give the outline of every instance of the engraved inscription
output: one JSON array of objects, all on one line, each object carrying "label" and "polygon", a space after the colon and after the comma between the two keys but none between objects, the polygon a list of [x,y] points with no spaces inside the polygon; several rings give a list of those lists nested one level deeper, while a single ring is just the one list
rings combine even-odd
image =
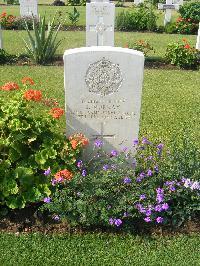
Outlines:
[{"label": "engraved inscription", "polygon": [[107,5],[103,6],[91,5],[92,9],[92,10],[96,16],[110,15],[109,14],[109,10]]},{"label": "engraved inscription", "polygon": [[92,92],[98,94],[102,96],[108,95],[118,91],[122,84],[123,78],[122,79],[122,74],[118,64],[115,64],[110,61],[105,59],[106,58],[102,58],[102,59],[94,63],[90,64],[86,73],[85,80],[87,86],[89,90],[89,92]]},{"label": "engraved inscription", "polygon": [[99,100],[91,99],[87,100],[82,98],[81,102],[80,109],[78,109],[70,110],[70,114],[80,119],[93,119],[101,121],[114,120],[124,120],[131,119],[136,115],[134,114],[136,113],[124,110],[123,111],[123,107],[126,101],[126,99],[111,100],[112,99],[106,100],[108,101],[103,100]]}]

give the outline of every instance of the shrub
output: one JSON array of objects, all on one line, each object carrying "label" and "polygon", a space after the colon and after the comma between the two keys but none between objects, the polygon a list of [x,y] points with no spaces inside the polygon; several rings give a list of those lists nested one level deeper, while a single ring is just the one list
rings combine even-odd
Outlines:
[{"label": "shrub", "polygon": [[[25,207],[27,204],[40,201],[51,194],[51,184],[49,174],[50,172],[55,173],[62,169],[67,169],[72,173],[76,169],[74,164],[82,146],[82,144],[72,147],[71,140],[67,139],[59,130],[59,126],[57,122],[60,117],[65,111],[57,106],[57,102],[46,99],[40,90],[32,89],[35,86],[32,78],[26,77],[22,79],[24,85],[21,90],[18,84],[13,82],[9,82],[3,85],[1,89],[5,94],[5,101],[1,97],[0,104],[0,196],[0,205],[5,205],[12,209]],[[43,110],[45,105],[51,106],[51,110]],[[9,90],[9,97],[6,96]]]},{"label": "shrub", "polygon": [[68,0],[67,3],[67,5],[72,6],[85,6],[86,4],[86,0]]},{"label": "shrub", "polygon": [[179,17],[176,21],[176,29],[178,33],[185,34],[196,34],[198,30],[198,23],[196,23],[190,19],[185,19],[181,17]]},{"label": "shrub", "polygon": [[136,9],[135,9],[132,11],[123,11],[118,14],[116,18],[116,28],[119,30],[125,31],[138,30],[152,30],[156,29],[156,16],[152,8],[140,7]]},{"label": "shrub", "polygon": [[166,24],[164,29],[166,33],[173,34],[173,33],[177,33],[177,26],[176,28],[177,24],[175,22],[171,22]]},{"label": "shrub", "polygon": [[176,27],[178,32],[182,34],[196,34],[198,30],[198,26],[200,19],[200,3],[198,2],[190,2],[192,3],[183,4],[185,5],[181,6],[179,11],[181,16],[177,19],[177,23]]},{"label": "shrub", "polygon": [[44,64],[52,61],[57,49],[62,41],[56,41],[56,40],[61,24],[57,25],[57,29],[54,33],[55,21],[55,15],[52,21],[48,23],[48,27],[47,34],[46,36],[46,24],[45,15],[44,17],[40,18],[38,23],[37,24],[33,18],[32,24],[33,22],[33,29],[34,37],[33,37],[28,25],[25,21],[26,29],[29,39],[29,45],[24,39],[25,46],[28,53],[28,54],[32,60],[38,64]]},{"label": "shrub", "polygon": [[181,68],[191,68],[195,69],[198,67],[199,63],[199,58],[200,54],[199,51],[192,47],[190,45],[185,38],[184,38],[182,43],[173,43],[168,45],[166,52],[166,57],[167,61],[174,65],[178,66]]},{"label": "shrub", "polygon": [[0,49],[0,65],[3,64],[10,62],[12,62],[14,60],[15,56],[8,54],[4,49]]},{"label": "shrub", "polygon": [[76,26],[76,25],[78,22],[80,17],[80,13],[79,12],[76,8],[75,6],[73,9],[73,12],[68,12],[68,16],[70,21],[72,25],[72,26]]},{"label": "shrub", "polygon": [[64,2],[59,0],[55,0],[52,4],[54,6],[65,6],[65,3]]},{"label": "shrub", "polygon": [[15,23],[15,21],[16,17],[12,15],[9,15],[5,12],[3,12],[0,16],[0,23],[3,29],[12,29],[14,27]]},{"label": "shrub", "polygon": [[138,40],[140,41],[137,41],[133,43],[129,42],[127,46],[127,48],[133,49],[143,52],[145,56],[152,51],[155,52],[153,47],[146,41],[142,40]]},{"label": "shrub", "polygon": [[49,210],[54,220],[65,219],[72,226],[80,225],[86,227],[92,226],[99,227],[113,227],[111,226],[133,229],[136,221],[157,224],[170,224],[179,225],[183,222],[196,217],[199,213],[200,208],[199,203],[200,181],[200,151],[190,143],[179,148],[173,144],[174,148],[169,152],[163,143],[154,144],[144,137],[141,142],[134,140],[134,150],[136,149],[136,155],[125,147],[121,153],[113,150],[109,153],[102,152],[102,141],[98,140],[95,141],[95,149],[97,149],[97,155],[86,166],[81,160],[77,161],[77,167],[80,173],[64,182],[55,182],[55,193],[49,198],[48,203],[42,206],[42,210]]},{"label": "shrub", "polygon": [[194,22],[197,23],[200,21],[200,2],[193,2],[185,4],[184,5],[180,7],[179,11],[182,18],[185,19],[189,19]]}]

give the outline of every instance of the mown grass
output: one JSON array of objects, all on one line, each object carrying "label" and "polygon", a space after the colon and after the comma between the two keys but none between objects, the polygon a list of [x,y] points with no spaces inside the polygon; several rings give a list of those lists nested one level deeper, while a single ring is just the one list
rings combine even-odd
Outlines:
[{"label": "mown grass", "polygon": [[[54,13],[58,12],[60,16],[60,19],[66,20],[66,24],[70,24],[70,20],[69,22],[67,11],[68,12],[74,11],[72,6],[49,6],[39,5],[38,8],[39,14],[42,15],[46,14],[47,19],[53,18],[52,17],[56,14]],[[6,12],[13,15],[18,16],[20,15],[20,9],[18,5],[11,5],[9,6],[4,5],[0,6],[0,13],[2,12]],[[86,7],[82,6],[78,6],[77,9],[80,13],[80,19],[77,25],[85,25],[86,17]],[[157,21],[158,26],[163,26],[164,14],[164,12],[159,10],[155,9],[155,13],[156,13],[158,18]],[[127,11],[133,9],[133,7],[128,7],[124,8],[118,7],[115,11],[116,15],[123,10]],[[173,11],[172,16],[172,21],[175,21],[179,14],[177,11]]]},{"label": "mown grass", "polygon": [[[200,115],[200,92],[199,88],[200,80],[200,71],[173,70],[145,69],[142,103],[141,117],[140,134],[141,136],[148,135],[152,140],[159,139],[168,143],[175,137],[181,137],[180,132],[184,129],[189,129],[199,145],[200,129],[200,125],[199,121]],[[40,88],[50,97],[54,97],[58,99],[62,107],[64,107],[64,93],[63,82],[64,72],[63,67],[57,67],[53,66],[43,67],[35,66],[31,67],[25,66],[21,67],[11,66],[2,66],[0,69],[0,73],[1,81],[0,85],[7,81],[13,80],[19,82],[23,76],[30,76],[38,83]],[[61,128],[65,129],[65,120],[63,119],[61,124]],[[6,93],[1,92],[0,96],[5,97]],[[78,65],[77,67],[77,78],[78,76]]]},{"label": "mown grass", "polygon": [[[128,43],[137,41],[142,39],[148,41],[153,47],[155,51],[148,54],[151,56],[155,56],[164,57],[166,50],[168,44],[174,42],[179,41],[181,42],[183,38],[187,38],[191,45],[195,46],[196,40],[196,36],[190,35],[168,34],[149,33],[147,32],[144,33],[140,32],[115,32],[115,46],[124,47]],[[27,33],[24,31],[4,31],[3,33],[4,45],[4,49],[8,52],[12,54],[22,53],[26,53],[26,52],[23,40],[24,39],[28,40]],[[66,49],[80,47],[85,45],[85,32],[81,31],[73,32],[63,31],[59,33],[58,39],[62,39],[61,46],[58,48],[57,53],[62,55]]]},{"label": "mown grass", "polygon": [[15,236],[17,235],[0,234],[1,243],[0,248],[0,262],[1,266],[18,265],[22,266],[37,265],[75,265],[83,266],[90,265],[98,266],[103,265],[119,265],[168,266],[196,266],[200,265],[200,236],[196,235],[190,236],[165,237],[145,238],[135,236],[127,235],[122,236],[118,235],[95,234],[75,235],[51,236],[43,236],[38,234],[24,235]]}]

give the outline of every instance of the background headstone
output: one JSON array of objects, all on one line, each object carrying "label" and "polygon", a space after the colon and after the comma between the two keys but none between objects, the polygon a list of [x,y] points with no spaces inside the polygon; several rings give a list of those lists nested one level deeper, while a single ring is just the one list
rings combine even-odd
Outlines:
[{"label": "background headstone", "polygon": [[2,33],[1,24],[0,26],[0,49],[3,49],[3,40]]},{"label": "background headstone", "polygon": [[[125,146],[130,147],[134,138],[138,138],[142,88],[144,64],[144,57],[143,53],[133,50],[125,48],[101,47],[86,47],[67,50],[64,54],[65,99],[67,126],[67,134],[68,136],[74,133],[80,132],[86,135],[92,143],[96,139],[100,139],[104,142],[106,150],[116,149],[119,150]],[[77,70],[77,65],[80,68]]]},{"label": "background headstone", "polygon": [[134,0],[134,4],[137,5],[144,3],[144,0]]},{"label": "background headstone", "polygon": [[197,50],[200,50],[200,23],[199,21],[199,26],[197,38],[196,47]]},{"label": "background headstone", "polygon": [[21,17],[31,16],[38,17],[38,4],[37,0],[20,0],[20,13]]},{"label": "background headstone", "polygon": [[165,10],[164,25],[165,26],[166,24],[171,22],[172,10],[179,10],[179,4],[173,4],[173,2],[172,2],[173,0],[166,0],[166,4],[159,3],[158,5],[158,9],[163,10]]},{"label": "background headstone", "polygon": [[183,5],[183,0],[173,0],[173,2],[171,3],[176,4]]},{"label": "background headstone", "polygon": [[86,6],[86,46],[114,46],[114,23],[115,11],[115,7],[114,3],[110,3],[109,1],[99,2],[101,1],[93,1],[95,2],[87,3]]}]

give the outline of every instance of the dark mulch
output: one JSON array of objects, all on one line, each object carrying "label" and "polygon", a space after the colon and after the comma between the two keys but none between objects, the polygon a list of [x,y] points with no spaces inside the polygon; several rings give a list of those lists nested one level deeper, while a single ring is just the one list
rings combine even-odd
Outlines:
[{"label": "dark mulch", "polygon": [[[40,204],[36,204],[30,206],[23,209],[18,209],[9,211],[7,215],[0,219],[0,232],[13,233],[17,234],[22,233],[32,233],[39,232],[45,234],[55,234],[74,233],[78,233],[80,234],[88,232],[118,233],[120,234],[124,232],[121,229],[113,230],[102,228],[91,228],[87,229],[81,228],[75,228],[71,229],[69,225],[65,222],[57,222],[52,219],[47,213],[45,214],[38,211]],[[157,226],[157,227],[149,225],[145,223],[136,221],[134,224],[134,234],[143,235],[174,235],[181,234],[200,233],[200,220],[196,219],[187,223],[183,226],[178,228],[166,227]]]}]

